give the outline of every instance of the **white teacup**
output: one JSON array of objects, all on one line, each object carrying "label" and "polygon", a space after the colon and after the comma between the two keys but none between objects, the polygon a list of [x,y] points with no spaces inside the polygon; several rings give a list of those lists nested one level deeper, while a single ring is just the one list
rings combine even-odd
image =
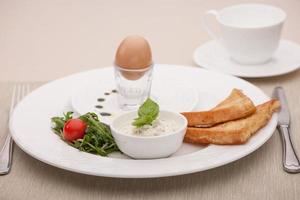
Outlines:
[{"label": "white teacup", "polygon": [[[211,37],[221,42],[221,43],[227,50],[233,60],[243,64],[257,64],[267,62],[272,56],[275,50],[277,49],[280,39],[281,32],[286,16],[285,12],[278,8],[269,5],[257,4],[241,4],[237,5],[231,6],[222,9],[221,11],[210,10],[206,12],[203,18],[203,26]],[[220,27],[220,38],[212,31],[208,24],[206,19],[207,15],[211,15],[215,16]]]}]

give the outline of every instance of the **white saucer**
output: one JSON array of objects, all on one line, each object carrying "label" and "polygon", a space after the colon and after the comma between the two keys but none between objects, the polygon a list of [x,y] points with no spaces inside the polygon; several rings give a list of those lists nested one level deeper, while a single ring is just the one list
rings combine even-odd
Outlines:
[{"label": "white saucer", "polygon": [[[116,88],[113,73],[113,67],[106,70],[100,70],[93,74],[91,74],[82,82],[81,87],[76,87],[72,94],[71,100],[71,104],[75,111],[82,115],[88,112],[93,112],[97,113],[102,121],[108,124],[110,124],[115,117],[125,112],[119,108],[117,100],[117,94],[111,91]],[[191,111],[197,106],[199,95],[198,90],[193,85],[186,81],[186,77],[182,77],[181,79],[175,78],[165,70],[161,70],[162,66],[156,63],[155,67],[151,93],[151,98],[155,100],[160,105],[160,109],[165,110],[171,110],[176,112]],[[101,116],[101,113],[108,113],[112,116]],[[98,101],[99,98],[105,98],[103,102]],[[95,105],[100,105],[104,108],[96,108]]]},{"label": "white saucer", "polygon": [[278,48],[271,60],[265,63],[256,65],[243,65],[236,62],[232,60],[225,49],[219,44],[215,41],[210,41],[200,46],[195,50],[193,58],[196,64],[202,67],[220,72],[237,76],[242,77],[256,78],[261,77],[268,77],[281,75],[289,73],[296,70],[300,67],[300,45],[291,41],[285,40],[281,40]]}]

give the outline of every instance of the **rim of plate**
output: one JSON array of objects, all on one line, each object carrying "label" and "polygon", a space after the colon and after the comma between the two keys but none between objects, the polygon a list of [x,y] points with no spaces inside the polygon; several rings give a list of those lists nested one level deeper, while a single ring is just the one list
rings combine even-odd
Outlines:
[{"label": "rim of plate", "polygon": [[[101,170],[92,172],[87,170],[81,169],[76,168],[75,166],[69,167],[61,163],[57,163],[45,158],[38,151],[34,152],[26,147],[19,139],[16,135],[17,135],[13,126],[16,111],[28,97],[28,95],[17,105],[9,122],[9,127],[13,138],[17,145],[25,152],[36,159],[41,161],[52,166],[67,170],[74,172],[79,173],[90,175],[107,177],[118,178],[150,178],[165,177],[188,174],[203,171],[221,166],[230,163],[239,159],[251,153],[256,150],[264,144],[273,134],[276,128],[277,120],[278,116],[277,113],[274,114],[269,122],[266,126],[270,129],[267,136],[253,144],[251,146],[243,145],[243,151],[237,152],[232,156],[222,160],[215,160],[207,165],[202,167],[196,166],[191,166],[187,169],[168,172],[168,171],[153,173],[145,174],[136,174],[126,173],[114,171],[114,173],[101,172]],[[143,164],[154,164],[151,162],[156,161],[163,164],[167,162],[173,163],[177,161],[184,161],[183,157],[184,158],[189,161],[189,160],[196,161],[195,156],[201,152],[201,154],[205,153],[209,153],[215,149],[222,148],[228,148],[228,146],[225,147],[220,145],[210,145],[203,150],[179,156],[159,159],[141,160],[123,159],[107,157],[102,157],[100,158],[106,161],[121,160],[121,162],[129,164],[135,163],[137,162]],[[267,98],[269,98],[264,92],[254,85],[242,79],[226,74],[222,74],[218,72],[208,70],[190,66],[180,65],[175,65],[159,64],[165,66],[172,66],[172,68],[175,66],[181,68],[185,67],[196,70],[205,71],[209,73],[215,73],[226,77],[235,79],[243,82],[257,90],[261,93]],[[34,90],[30,94],[36,93],[41,90],[55,82],[58,82],[64,79],[74,77],[83,73],[89,73],[95,70],[100,70],[107,69],[107,67],[99,69],[94,69],[77,73],[51,81],[45,84]],[[233,153],[228,151],[227,154]]]}]

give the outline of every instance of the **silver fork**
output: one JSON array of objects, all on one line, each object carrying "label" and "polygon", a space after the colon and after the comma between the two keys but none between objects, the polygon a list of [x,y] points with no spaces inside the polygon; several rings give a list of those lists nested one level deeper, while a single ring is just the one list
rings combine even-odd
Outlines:
[{"label": "silver fork", "polygon": [[[13,144],[13,140],[9,132],[6,137],[5,142],[1,150],[0,155],[0,175],[3,175],[8,174],[11,168],[12,162]],[[13,93],[11,101],[10,109],[9,114],[9,121],[11,117],[14,109],[14,108],[21,99],[29,93],[30,89],[30,85],[28,84],[18,84],[20,85],[15,85],[13,89]]]}]

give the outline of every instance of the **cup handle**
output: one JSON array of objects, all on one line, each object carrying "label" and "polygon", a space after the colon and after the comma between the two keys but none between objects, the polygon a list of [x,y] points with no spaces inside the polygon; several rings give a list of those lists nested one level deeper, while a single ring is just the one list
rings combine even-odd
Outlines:
[{"label": "cup handle", "polygon": [[207,17],[211,15],[215,17],[217,20],[217,18],[219,15],[219,13],[215,10],[209,10],[205,12],[203,17],[202,18],[202,23],[204,28],[211,38],[212,38],[218,42],[220,42],[220,38],[210,27],[207,21]]}]

